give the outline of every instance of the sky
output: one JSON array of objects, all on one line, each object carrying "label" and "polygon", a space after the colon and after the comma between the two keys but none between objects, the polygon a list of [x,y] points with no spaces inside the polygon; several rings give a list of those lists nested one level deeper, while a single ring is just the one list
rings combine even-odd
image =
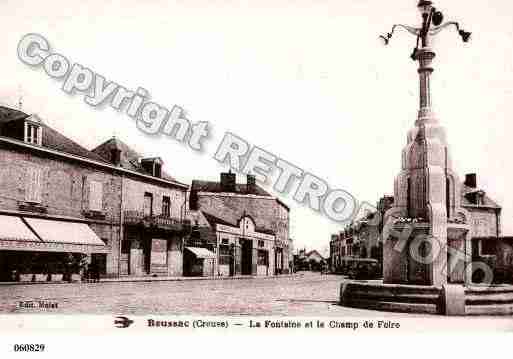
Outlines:
[{"label": "sky", "polygon": [[[396,23],[418,26],[419,18],[415,0],[379,1],[362,0],[298,1],[275,0],[101,1],[1,1],[0,6],[3,45],[0,49],[0,104],[17,107],[21,96],[23,111],[36,114],[51,126],[90,150],[114,135],[144,155],[162,157],[166,171],[182,182],[190,183],[192,179],[216,180],[225,168],[212,158],[225,132],[230,131],[250,142],[327,181],[331,187],[346,190],[358,200],[374,203],[384,194],[393,194],[393,181],[400,169],[400,153],[406,142],[406,134],[415,121],[418,107],[418,77],[415,64],[409,57],[416,40],[409,33],[398,31],[387,48],[378,38]],[[513,166],[510,156],[513,109],[513,25],[511,18],[513,3],[504,1],[471,4],[467,1],[435,1],[447,20],[456,20],[473,33],[471,43],[463,44],[455,30],[444,31],[434,41],[433,106],[447,132],[455,169],[462,179],[466,173],[477,173],[479,186],[503,207],[503,234],[513,235]],[[82,94],[68,95],[61,90],[62,82],[48,77],[42,68],[30,68],[16,57],[16,47],[23,34],[40,33],[48,39],[53,50],[130,89],[142,87],[149,91],[153,101],[168,107],[179,105],[185,108],[191,121],[209,121],[213,133],[203,155],[168,137],[151,137],[142,133],[128,116],[111,108],[94,108],[84,103]],[[291,207],[291,234],[295,248],[317,249],[326,254],[331,235],[344,227],[297,203],[289,195],[279,197]]]}]

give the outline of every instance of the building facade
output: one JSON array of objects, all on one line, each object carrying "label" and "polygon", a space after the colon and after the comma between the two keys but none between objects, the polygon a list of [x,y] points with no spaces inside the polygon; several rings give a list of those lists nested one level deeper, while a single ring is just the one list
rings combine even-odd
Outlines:
[{"label": "building facade", "polygon": [[135,173],[145,174],[142,176],[131,176],[121,172],[120,177],[121,184],[120,188],[122,232],[118,263],[119,275],[142,276],[146,275],[159,276],[183,276],[183,240],[190,230],[189,222],[185,220],[187,185],[180,183],[163,171],[163,161],[158,157],[144,158],[120,140],[112,138],[91,151],[118,168],[123,168]]},{"label": "building facade", "polygon": [[[103,276],[155,274],[181,275],[181,239],[187,226],[179,214],[183,208],[188,187],[165,175],[161,170],[162,164],[156,159],[144,160],[119,141],[112,139],[91,152],[48,126],[35,115],[29,115],[13,109],[0,107],[0,275],[3,280],[15,280],[16,273],[53,274],[57,277],[64,272],[71,262],[75,262],[73,271],[77,272],[80,268],[92,268]],[[147,197],[153,197],[151,204]]]},{"label": "building facade", "polygon": [[213,272],[216,276],[253,275],[265,276],[290,273],[292,257],[292,242],[289,236],[289,208],[282,202],[265,191],[257,185],[253,176],[248,175],[246,184],[236,184],[236,175],[232,173],[222,173],[219,182],[197,181],[192,182],[190,197],[190,208],[197,231],[201,233],[202,240],[192,239],[199,245],[210,250],[215,256]]},{"label": "building facade", "polygon": [[330,242],[330,258],[331,270],[335,272],[340,272],[344,258],[369,258],[376,259],[381,267],[383,262],[383,248],[382,235],[385,223],[385,214],[392,206],[395,199],[391,196],[383,196],[378,202],[376,206],[376,211],[368,213],[363,217],[351,223],[343,230],[336,234],[332,234]]},{"label": "building facade", "polygon": [[[476,173],[465,175],[465,179],[459,186],[459,208],[466,214],[465,218],[450,218],[450,224],[458,228],[450,234],[464,233],[468,238],[450,238],[451,249],[447,253],[446,260],[452,270],[448,271],[447,281],[451,283],[465,283],[465,265],[471,262],[476,263],[485,263],[493,272],[495,281],[513,280],[513,262],[511,242],[508,237],[501,237],[501,207],[487,195],[485,191],[478,186]],[[370,213],[364,218],[356,220],[339,233],[332,235],[330,242],[330,258],[333,270],[338,272],[344,257],[371,258],[376,259],[383,265],[383,257],[384,231],[389,234],[391,229],[399,234],[408,225],[416,227],[422,218],[401,217],[388,211],[394,207],[394,196],[383,196],[377,204],[377,211]],[[420,284],[423,280],[415,279],[417,274],[422,276],[424,272],[413,268],[419,265],[408,255],[411,238],[401,252],[394,249],[394,257],[399,259],[395,266],[388,266],[390,271],[389,275],[394,276],[399,283],[416,282]],[[460,254],[455,256],[453,249]],[[388,223],[388,232],[385,227]],[[467,257],[467,261],[461,259]]]}]

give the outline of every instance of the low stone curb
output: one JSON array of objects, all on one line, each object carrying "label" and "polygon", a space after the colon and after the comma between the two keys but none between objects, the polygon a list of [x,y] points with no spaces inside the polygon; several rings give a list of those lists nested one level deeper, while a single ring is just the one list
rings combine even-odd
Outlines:
[{"label": "low stone curb", "polygon": [[30,285],[53,284],[78,284],[101,283],[111,283],[134,282],[146,282],[187,281],[202,281],[209,280],[213,281],[224,280],[233,280],[256,279],[274,279],[303,277],[305,274],[281,274],[283,275],[269,276],[237,276],[229,277],[231,276],[221,277],[134,277],[112,278],[102,278],[99,282],[87,281],[79,281],[69,282],[65,281],[33,282],[0,282],[0,285]]}]

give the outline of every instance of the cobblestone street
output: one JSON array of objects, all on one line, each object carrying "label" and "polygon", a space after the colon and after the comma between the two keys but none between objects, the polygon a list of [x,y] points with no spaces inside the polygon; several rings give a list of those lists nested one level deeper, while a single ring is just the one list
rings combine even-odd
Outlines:
[{"label": "cobblestone street", "polygon": [[[342,277],[334,275],[321,275],[317,273],[305,273],[301,276],[263,279],[213,280],[189,281],[94,283],[68,284],[16,285],[0,285],[0,313],[63,313],[108,314],[116,313],[131,314],[189,314],[212,315],[241,315],[346,316],[350,315],[361,316],[385,315],[390,316],[399,314],[376,312],[342,307],[337,304]],[[43,309],[37,308],[22,308],[19,303],[29,301],[43,301],[47,303],[57,303],[58,308]]]}]

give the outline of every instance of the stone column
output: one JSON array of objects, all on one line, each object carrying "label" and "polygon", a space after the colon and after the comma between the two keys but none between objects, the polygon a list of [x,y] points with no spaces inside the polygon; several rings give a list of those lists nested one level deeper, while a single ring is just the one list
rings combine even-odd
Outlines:
[{"label": "stone column", "polygon": [[431,108],[432,103],[431,98],[430,77],[433,71],[431,64],[436,54],[428,48],[425,48],[418,51],[416,56],[419,62],[419,67],[418,71],[419,75],[420,91],[420,106],[419,117],[424,117]]},{"label": "stone column", "polygon": [[[419,62],[420,102],[420,107],[415,126],[408,132],[407,143],[402,154],[402,170],[396,179],[394,188],[395,206],[385,214],[385,220],[392,220],[390,215],[397,217],[407,217],[419,223],[429,224],[426,235],[430,238],[432,247],[438,249],[424,273],[426,284],[441,286],[447,282],[446,268],[447,251],[447,204],[446,199],[447,173],[452,171],[450,167],[450,158],[446,141],[445,129],[441,126],[431,109],[430,76],[433,71],[431,64],[435,54],[430,48],[425,47],[417,51],[416,58]],[[411,256],[408,244],[399,254],[392,243],[384,243],[384,266],[385,282],[397,282],[402,275],[393,268],[407,256],[409,261],[414,260]],[[412,236],[420,233],[411,228]],[[416,268],[415,263],[410,263],[410,269]],[[412,242],[414,238],[409,238],[408,242]],[[407,231],[409,224],[405,223]],[[416,279],[424,282],[420,277]]]}]

